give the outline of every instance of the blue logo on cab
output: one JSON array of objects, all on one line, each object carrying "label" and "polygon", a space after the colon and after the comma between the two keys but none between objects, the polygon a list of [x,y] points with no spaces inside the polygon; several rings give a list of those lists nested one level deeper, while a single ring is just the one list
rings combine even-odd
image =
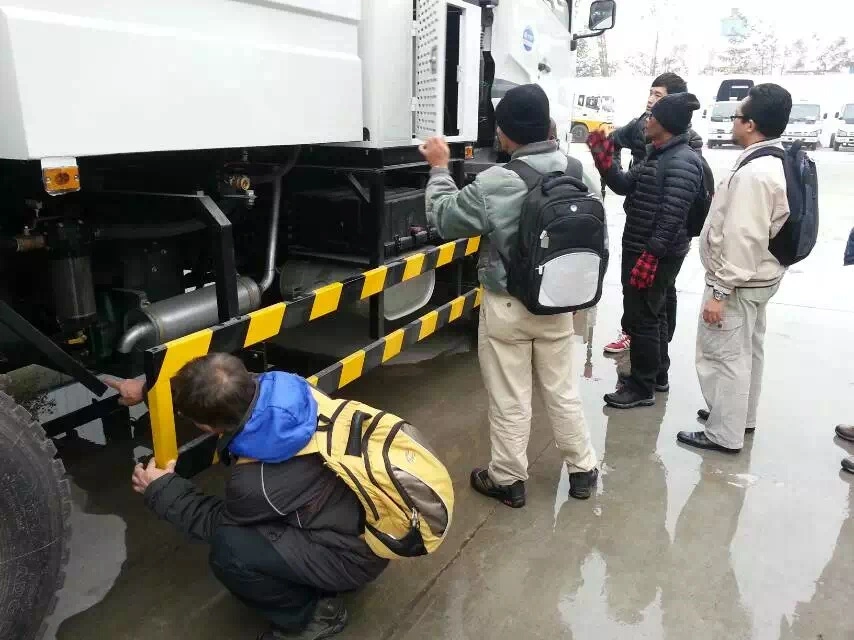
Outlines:
[{"label": "blue logo on cab", "polygon": [[523,32],[523,48],[527,51],[531,51],[533,47],[534,41],[534,33],[533,29],[528,25]]}]

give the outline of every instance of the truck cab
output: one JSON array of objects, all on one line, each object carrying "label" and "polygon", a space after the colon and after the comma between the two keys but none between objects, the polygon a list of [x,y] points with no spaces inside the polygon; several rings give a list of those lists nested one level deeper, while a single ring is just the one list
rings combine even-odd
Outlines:
[{"label": "truck cab", "polygon": [[822,129],[821,122],[821,106],[816,103],[798,102],[793,105],[788,125],[785,130],[782,139],[785,147],[797,141],[802,142],[803,146],[812,150],[817,150]]},{"label": "truck cab", "polygon": [[733,126],[732,123],[732,117],[735,113],[739,102],[735,100],[715,102],[711,110],[707,132],[706,140],[707,147],[711,149],[728,144],[734,144],[732,137]]},{"label": "truck cab", "polygon": [[609,95],[600,95],[578,94],[575,97],[575,107],[573,111],[571,134],[571,141],[576,143],[585,141],[590,131],[603,130],[607,133],[613,130],[614,114],[614,97]]},{"label": "truck cab", "polygon": [[843,105],[834,115],[834,119],[829,126],[831,130],[830,141],[830,145],[833,150],[838,152],[844,149],[850,149],[854,148],[854,103],[848,103]]}]

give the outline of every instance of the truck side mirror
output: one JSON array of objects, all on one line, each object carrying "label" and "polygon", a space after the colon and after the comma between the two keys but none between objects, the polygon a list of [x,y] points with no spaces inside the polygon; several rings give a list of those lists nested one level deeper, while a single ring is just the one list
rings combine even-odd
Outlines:
[{"label": "truck side mirror", "polygon": [[702,119],[706,119],[707,115],[707,110],[704,109],[701,117]]},{"label": "truck side mirror", "polygon": [[840,112],[836,112],[834,116],[835,119],[839,119],[840,115]]},{"label": "truck side mirror", "polygon": [[615,26],[616,10],[616,0],[594,0],[590,7],[588,26],[591,31],[603,31],[611,29]]},{"label": "truck side mirror", "polygon": [[828,114],[826,113],[824,113],[823,118],[825,121],[828,117]]}]

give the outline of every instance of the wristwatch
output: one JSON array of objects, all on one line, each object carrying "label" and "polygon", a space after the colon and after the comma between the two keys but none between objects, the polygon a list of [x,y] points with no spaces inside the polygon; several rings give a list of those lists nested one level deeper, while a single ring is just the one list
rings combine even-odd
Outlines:
[{"label": "wristwatch", "polygon": [[728,296],[729,295],[717,289],[713,289],[713,296],[716,301],[724,301]]}]

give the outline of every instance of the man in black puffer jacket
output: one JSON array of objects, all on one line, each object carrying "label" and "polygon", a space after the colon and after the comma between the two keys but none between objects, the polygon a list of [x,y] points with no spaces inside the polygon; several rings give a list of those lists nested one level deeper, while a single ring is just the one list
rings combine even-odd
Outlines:
[{"label": "man in black puffer jacket", "polygon": [[[625,148],[631,150],[631,165],[644,161],[647,151],[646,124],[651,110],[655,103],[664,96],[688,91],[686,81],[677,74],[667,72],[657,77],[651,84],[645,112],[625,125],[616,129],[611,135],[615,148],[613,161],[616,166],[621,167],[621,151]],[[672,341],[676,325],[677,301],[675,286],[668,289],[667,298],[668,339]],[[619,353],[630,347],[630,339],[623,328],[620,336],[604,348],[607,353]],[[698,154],[702,154],[703,139],[690,127],[687,134],[689,144]]]},{"label": "man in black puffer jacket", "polygon": [[624,296],[624,312],[622,325],[631,338],[631,375],[617,392],[605,396],[606,403],[618,409],[654,405],[656,391],[666,392],[669,388],[669,329],[666,300],[668,289],[673,287],[690,243],[686,227],[687,214],[699,193],[703,180],[702,160],[689,146],[688,129],[692,114],[700,106],[694,94],[679,93],[662,97],[653,107],[646,125],[646,137],[651,140],[645,160],[632,166],[628,172],[622,172],[618,166],[611,166],[604,174],[609,188],[626,197],[625,208],[627,215],[623,237],[622,280]]}]

